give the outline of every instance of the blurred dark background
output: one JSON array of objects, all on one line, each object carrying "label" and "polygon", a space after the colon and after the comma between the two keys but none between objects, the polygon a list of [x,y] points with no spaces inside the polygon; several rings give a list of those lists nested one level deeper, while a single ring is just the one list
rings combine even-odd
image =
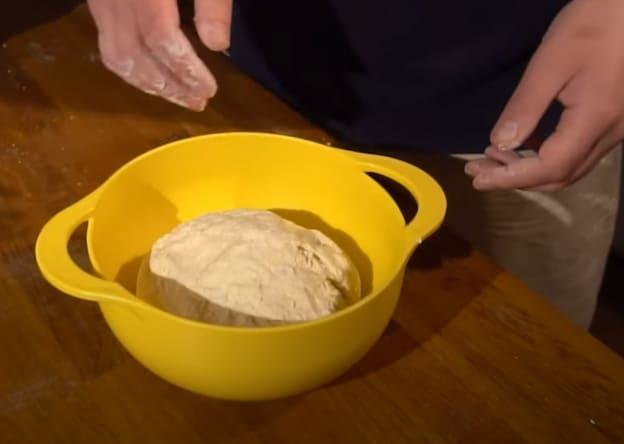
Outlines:
[{"label": "blurred dark background", "polygon": [[[622,205],[615,239],[612,252],[606,272],[600,297],[597,312],[591,330],[592,334],[614,350],[624,356],[624,278],[624,214],[624,205]],[[82,2],[78,0],[21,0],[17,2],[5,2],[0,20],[0,44],[12,35],[59,17],[68,12]],[[192,17],[191,0],[180,1],[184,21],[188,21]],[[624,199],[624,185],[622,195]]]}]

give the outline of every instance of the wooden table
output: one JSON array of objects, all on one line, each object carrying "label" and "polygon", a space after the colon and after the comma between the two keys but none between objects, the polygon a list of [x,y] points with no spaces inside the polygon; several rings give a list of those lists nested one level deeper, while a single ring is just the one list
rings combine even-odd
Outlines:
[{"label": "wooden table", "polygon": [[[93,26],[85,9],[79,9],[62,20],[14,38],[0,50],[0,443],[7,443],[126,443],[294,443],[319,443],[324,439],[337,443],[591,443],[624,442],[624,361],[571,323],[509,275],[443,229],[419,248],[407,273],[404,292],[393,321],[376,347],[348,374],[324,388],[295,398],[265,403],[234,403],[203,398],[169,385],[136,363],[112,336],[95,305],[56,292],[41,276],[34,261],[33,245],[41,226],[57,211],[84,195],[129,159],[160,144],[186,136],[228,130],[257,130],[282,133],[324,141],[330,138],[235,69],[224,56],[202,53],[220,80],[221,92],[206,113],[190,113],[134,90],[106,71],[98,61]],[[78,233],[70,246],[75,258],[85,262],[84,233]]]}]

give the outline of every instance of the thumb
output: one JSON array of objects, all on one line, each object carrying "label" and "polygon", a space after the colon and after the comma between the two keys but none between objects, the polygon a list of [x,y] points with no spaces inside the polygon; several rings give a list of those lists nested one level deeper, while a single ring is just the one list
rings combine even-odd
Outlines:
[{"label": "thumb", "polygon": [[230,44],[230,35],[232,11],[232,0],[195,0],[195,25],[200,38],[204,45],[214,51],[221,51],[227,49]]},{"label": "thumb", "polygon": [[536,128],[543,115],[564,86],[572,74],[572,57],[559,47],[557,48],[556,37],[545,40],[533,56],[520,82],[500,116],[491,133],[490,140],[493,145],[503,150],[512,150],[521,146]]}]

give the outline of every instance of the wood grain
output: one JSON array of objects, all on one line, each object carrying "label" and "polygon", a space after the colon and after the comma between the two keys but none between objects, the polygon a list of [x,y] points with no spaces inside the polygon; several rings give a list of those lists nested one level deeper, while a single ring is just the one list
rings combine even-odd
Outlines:
[{"label": "wood grain", "polygon": [[[134,90],[103,69],[97,57],[94,29],[85,8],[80,8],[59,21],[12,38],[0,53],[0,330],[0,443],[133,443],[169,443],[179,440],[186,443],[317,443],[324,439],[337,443],[624,443],[624,361],[571,323],[509,275],[444,229],[423,244],[414,256],[406,276],[405,289],[393,321],[375,348],[350,372],[328,386],[299,397],[267,403],[222,402],[197,396],[167,384],[136,363],[112,336],[95,305],[56,292],[43,279],[34,262],[33,245],[41,226],[57,211],[83,196],[129,159],[159,144],[191,135],[233,130],[256,130],[288,134],[326,142],[332,140],[240,72],[223,56],[202,52],[220,82],[221,92],[206,112],[193,114]],[[83,231],[78,231],[69,248],[77,261],[87,264]]]}]

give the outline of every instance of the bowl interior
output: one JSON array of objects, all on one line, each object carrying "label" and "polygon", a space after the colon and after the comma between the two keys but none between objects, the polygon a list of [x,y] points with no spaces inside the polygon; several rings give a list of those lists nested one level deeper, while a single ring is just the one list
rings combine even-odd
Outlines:
[{"label": "bowl interior", "polygon": [[90,257],[96,270],[106,279],[116,280],[134,294],[139,266],[155,240],[179,223],[211,211],[239,208],[255,208],[270,209],[300,225],[321,230],[343,248],[357,267],[362,280],[363,296],[378,292],[396,276],[405,260],[404,219],[397,205],[382,187],[368,176],[350,155],[319,144],[289,137],[272,135],[231,133],[186,139],[149,152],[126,165],[111,177],[104,186],[89,226],[88,239]]}]

